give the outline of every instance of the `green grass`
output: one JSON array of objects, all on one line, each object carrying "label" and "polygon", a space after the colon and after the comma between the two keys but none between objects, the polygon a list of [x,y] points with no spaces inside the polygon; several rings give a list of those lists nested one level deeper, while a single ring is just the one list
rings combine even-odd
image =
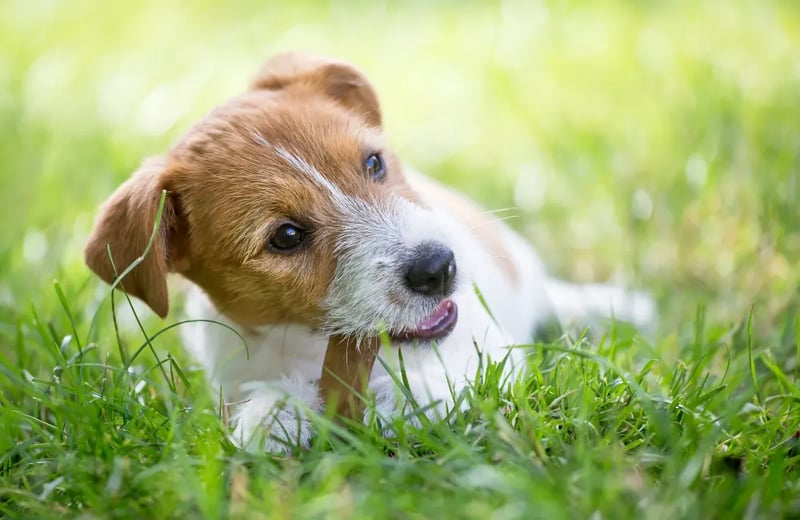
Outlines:
[{"label": "green grass", "polygon": [[[788,517],[800,515],[800,211],[800,10],[794,1],[554,2],[327,3],[193,2],[192,8],[169,2],[19,1],[0,3],[0,290],[0,514],[8,517],[279,518],[287,517],[672,518]],[[276,50],[303,49],[350,58],[368,72],[381,96],[389,138],[403,158],[493,208],[518,207],[512,224],[532,240],[556,274],[576,280],[620,279],[655,293],[661,318],[657,332],[644,337],[622,326],[595,340],[574,338],[530,346],[531,376],[508,387],[490,365],[468,398],[473,406],[448,424],[394,425],[395,439],[382,438],[374,425],[341,429],[318,417],[320,438],[313,448],[285,458],[239,453],[227,442],[214,397],[178,345],[179,312],[163,323],[139,308],[152,350],[120,293],[113,317],[107,289],[82,265],[81,250],[97,206],[147,155],[158,154],[195,119],[221,100],[241,90],[262,60]]]}]

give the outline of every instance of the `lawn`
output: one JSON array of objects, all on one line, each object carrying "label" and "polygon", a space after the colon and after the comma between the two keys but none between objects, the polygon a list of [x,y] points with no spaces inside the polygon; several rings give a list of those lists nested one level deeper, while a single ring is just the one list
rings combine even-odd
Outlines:
[{"label": "lawn", "polygon": [[[0,207],[5,208],[0,232],[0,516],[12,518],[441,518],[775,518],[800,516],[800,59],[800,5],[792,0],[620,1],[267,2],[130,2],[7,0],[0,4]],[[502,384],[491,364],[467,397],[473,405],[449,424],[393,425],[396,437],[384,440],[372,426],[338,427],[319,417],[320,437],[311,449],[286,457],[240,454],[227,442],[216,399],[178,345],[179,309],[163,322],[138,305],[140,329],[123,294],[114,295],[83,266],[82,249],[98,204],[149,155],[158,154],[212,106],[244,88],[262,60],[280,50],[307,50],[346,58],[364,68],[380,93],[390,142],[406,161],[467,193],[488,208],[514,208],[509,222],[537,245],[552,272],[575,281],[612,280],[651,291],[661,315],[656,330],[640,333],[620,324],[603,336],[572,336],[530,345],[530,376],[512,385]]]}]

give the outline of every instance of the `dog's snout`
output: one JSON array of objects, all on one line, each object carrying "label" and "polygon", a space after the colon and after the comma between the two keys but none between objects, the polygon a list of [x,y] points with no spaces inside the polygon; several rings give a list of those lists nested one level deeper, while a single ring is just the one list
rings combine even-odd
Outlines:
[{"label": "dog's snout", "polygon": [[456,263],[453,251],[441,243],[433,242],[423,244],[416,248],[415,253],[407,268],[405,279],[407,287],[413,292],[429,296],[448,296],[452,291],[456,273]]}]

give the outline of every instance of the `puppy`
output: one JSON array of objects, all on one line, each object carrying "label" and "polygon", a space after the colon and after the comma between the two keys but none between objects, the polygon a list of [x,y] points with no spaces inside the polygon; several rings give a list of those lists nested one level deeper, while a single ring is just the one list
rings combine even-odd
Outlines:
[{"label": "puppy", "polygon": [[84,253],[87,265],[109,284],[145,251],[153,233],[163,190],[166,196],[155,239],[146,256],[120,282],[126,291],[147,303],[161,318],[168,314],[167,273],[179,273],[193,284],[184,307],[190,318],[222,323],[197,322],[183,327],[184,344],[231,406],[232,440],[246,449],[279,452],[310,443],[312,431],[307,411],[322,409],[317,386],[328,337],[334,333],[363,339],[385,331],[393,346],[381,353],[387,365],[377,364],[368,383],[379,415],[389,418],[402,412],[404,404],[390,372],[399,369],[394,349],[402,349],[408,384],[418,404],[431,403],[429,414],[440,418],[475,375],[481,357],[499,360],[507,356],[512,373],[520,366],[525,351],[508,347],[529,343],[538,327],[548,321],[593,323],[611,316],[643,326],[652,319],[652,303],[645,296],[602,285],[574,285],[549,278],[538,256],[519,235],[458,194],[405,166],[392,152],[381,129],[381,114],[376,94],[364,75],[351,64],[310,55],[286,54],[267,61],[247,92],[213,110],[162,156],[149,159],[104,203]]}]

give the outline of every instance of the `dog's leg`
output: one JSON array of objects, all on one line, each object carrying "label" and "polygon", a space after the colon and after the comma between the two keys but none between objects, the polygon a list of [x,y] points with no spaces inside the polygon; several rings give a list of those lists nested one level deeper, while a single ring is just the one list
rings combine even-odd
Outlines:
[{"label": "dog's leg", "polygon": [[241,402],[233,404],[231,441],[238,446],[252,452],[288,453],[297,447],[309,447],[312,435],[311,423],[307,412],[320,412],[322,408],[316,381],[308,381],[296,375],[273,383],[255,383],[242,391],[246,398]]},{"label": "dog's leg", "polygon": [[641,329],[650,329],[655,323],[655,305],[651,297],[643,292],[626,290],[618,286],[606,284],[576,284],[550,278],[547,282],[547,289],[553,311],[561,325],[566,328],[596,326],[601,328],[611,319],[628,322]]}]

